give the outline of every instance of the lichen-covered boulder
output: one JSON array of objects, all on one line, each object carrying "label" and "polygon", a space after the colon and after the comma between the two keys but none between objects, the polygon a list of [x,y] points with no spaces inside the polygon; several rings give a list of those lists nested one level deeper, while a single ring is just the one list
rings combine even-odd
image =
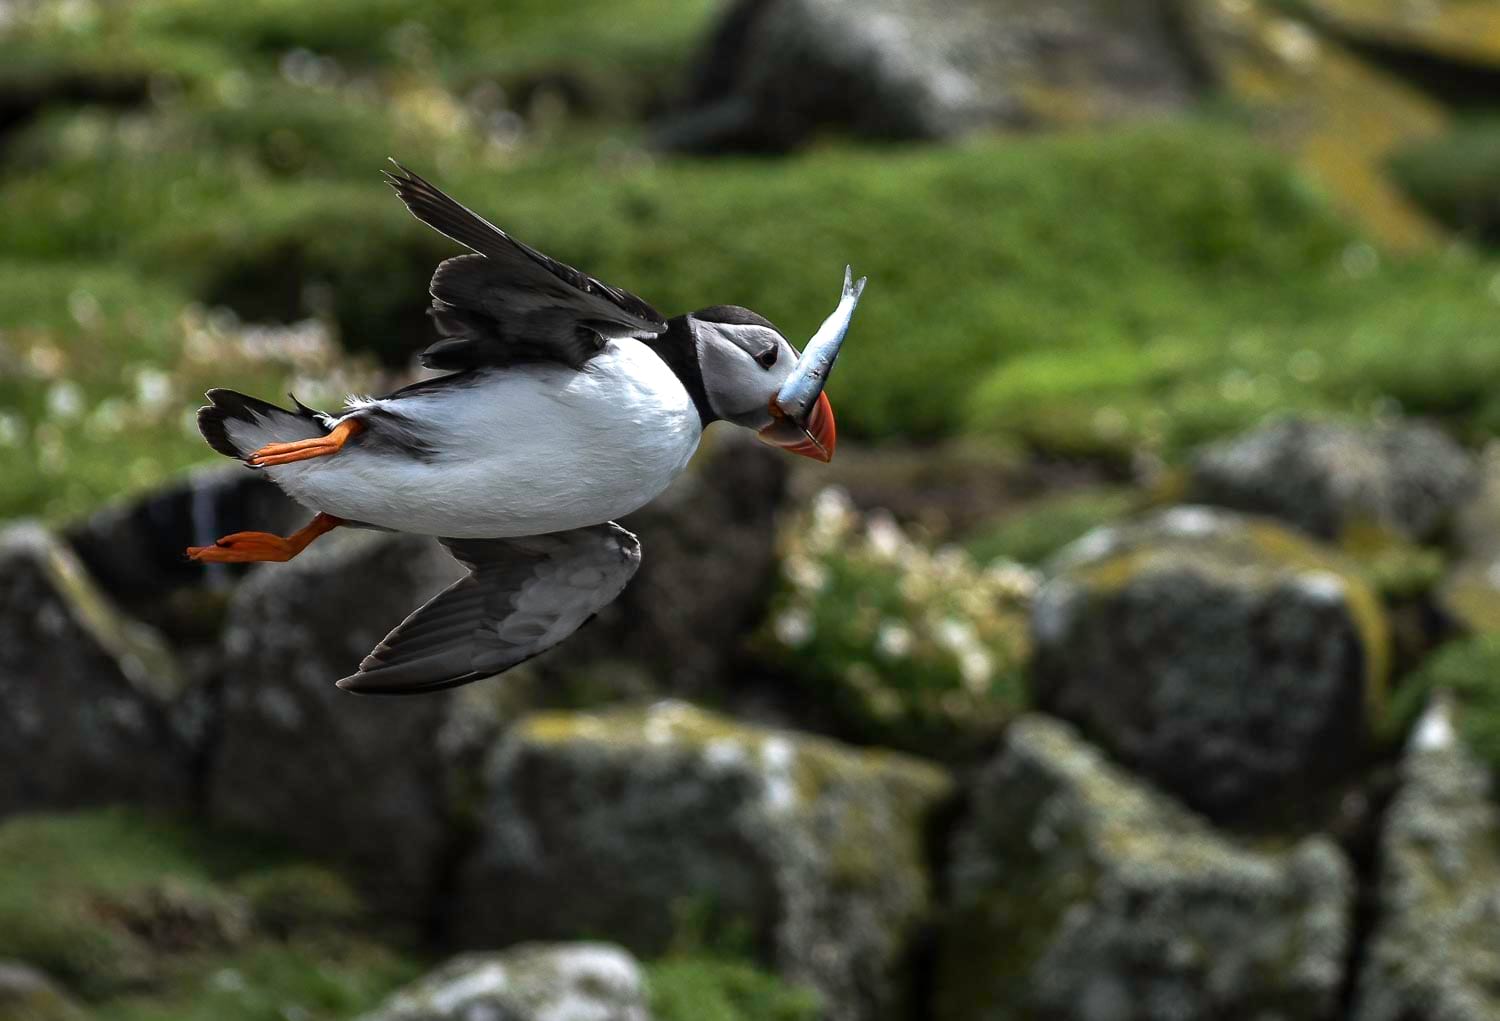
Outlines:
[{"label": "lichen-covered boulder", "polygon": [[495,750],[479,846],[462,870],[454,898],[453,931],[465,946],[501,945],[522,940],[594,937],[616,940],[640,955],[656,955],[681,939],[746,941],[786,979],[818,990],[831,1021],[894,1017],[903,1000],[905,958],[932,898],[923,845],[927,818],[947,798],[951,784],[943,770],[893,753],[856,751],[822,739],[737,724],[677,702],[602,714],[548,714],[529,717],[510,731]]},{"label": "lichen-covered boulder", "polygon": [[1358,1021],[1405,1021],[1414,1017],[1446,1021],[1486,1021],[1500,1016],[1500,808],[1491,795],[1492,778],[1458,736],[1448,708],[1440,695],[1416,725],[1402,768],[1401,786],[1386,816],[1381,840],[1376,923],[1361,974],[1353,1017]]},{"label": "lichen-covered boulder", "polygon": [[499,953],[474,953],[460,956],[396,993],[377,1009],[361,1017],[360,1021],[650,1021],[645,978],[637,961],[622,948],[604,943],[524,944]]},{"label": "lichen-covered boulder", "polygon": [[184,686],[179,666],[157,633],[123,615],[98,589],[71,550],[40,526],[22,523],[0,533],[0,815],[28,809],[51,809],[116,802],[183,808],[192,800],[193,748],[175,720],[173,707]]},{"label": "lichen-covered boulder", "polygon": [[[1420,54],[1432,62],[1451,61],[1460,73],[1466,68],[1500,70],[1500,8],[1489,0],[1431,0],[1419,3],[1408,0],[1309,0],[1308,7],[1333,27],[1364,42]],[[1429,71],[1435,78],[1442,75],[1440,64]]]},{"label": "lichen-covered boulder", "polygon": [[420,603],[464,573],[432,539],[371,533],[335,533],[290,563],[267,565],[249,574],[230,602],[224,638],[221,721],[210,764],[209,813],[220,822],[271,835],[300,850],[343,857],[381,906],[400,912],[424,911],[448,838],[448,756],[441,737],[464,732],[469,688],[412,700],[359,697],[337,689],[333,682],[351,672],[372,647]]},{"label": "lichen-covered boulder", "polygon": [[1355,529],[1377,529],[1406,540],[1420,542],[1435,540],[1477,484],[1474,459],[1435,426],[1412,422],[1367,426],[1328,421],[1287,419],[1205,447],[1194,457],[1188,496],[1198,502],[1273,516],[1322,538],[1337,539]]},{"label": "lichen-covered boulder", "polygon": [[698,58],[688,113],[664,126],[661,139],[669,145],[704,150],[733,148],[786,149],[830,128],[876,138],[944,138],[994,124],[1096,120],[1178,108],[1194,97],[1202,84],[1172,27],[1171,3],[1151,2],[1125,6],[1103,0],[1068,0],[1040,6],[1024,0],[941,2],[930,0],[885,0],[855,5],[829,0],[742,0],[729,8]]},{"label": "lichen-covered boulder", "polygon": [[[1449,117],[1439,101],[1416,86],[1366,60],[1308,20],[1296,16],[1292,5],[1269,0],[1199,0],[1179,5],[1183,30],[1192,38],[1203,67],[1220,92],[1232,97],[1258,135],[1291,154],[1308,173],[1323,180],[1332,200],[1382,242],[1397,248],[1429,247],[1442,239],[1440,230],[1386,173],[1385,161],[1399,147],[1441,134]],[[1365,275],[1379,266],[1377,249],[1358,243],[1345,251],[1344,268],[1352,276]]]},{"label": "lichen-covered boulder", "polygon": [[1350,867],[1337,847],[1323,837],[1305,839],[1280,854],[1239,847],[1170,800],[1125,774],[1062,722],[1032,715],[1014,723],[1003,751],[982,770],[972,788],[967,815],[954,837],[949,875],[950,913],[939,942],[933,1016],[939,1021],[1142,1021],[1246,1018],[1313,1021],[1334,1016],[1348,943],[1353,887]]},{"label": "lichen-covered boulder", "polygon": [[1368,586],[1325,551],[1273,522],[1202,507],[1179,507],[1128,524],[1095,530],[1061,552],[1033,605],[1034,693],[1038,707],[1076,723],[1090,738],[1191,805],[1221,819],[1267,807],[1287,808],[1288,800],[1339,777],[1359,759],[1382,708],[1388,642],[1383,612]]}]

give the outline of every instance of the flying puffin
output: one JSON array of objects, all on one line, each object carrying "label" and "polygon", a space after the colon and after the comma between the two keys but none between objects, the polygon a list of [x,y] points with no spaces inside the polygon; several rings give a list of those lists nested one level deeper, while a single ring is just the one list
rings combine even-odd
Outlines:
[{"label": "flying puffin", "polygon": [[613,521],[648,503],[685,469],[707,425],[720,420],[749,429],[774,446],[822,461],[832,458],[836,437],[833,413],[823,390],[864,286],[846,269],[840,303],[800,354],[768,319],[741,306],[719,305],[667,319],[640,298],[570,267],[522,243],[395,162],[386,179],[414,217],[471,251],[442,261],[430,282],[431,316],[440,338],[419,355],[423,365],[447,373],[377,398],[351,397],[340,415],[316,412],[295,399],[292,411],[227,389],[209,390],[198,428],[212,448],[264,472],[293,499],[317,514],[308,525],[286,537],[260,532],[238,532],[186,553],[202,562],[287,561],[337,526],[352,526],[435,536],[471,572],[422,606],[386,636],[339,687],[358,693],[418,693],[453,687],[501,673],[564,640],[621,593],[640,563],[638,539]]}]

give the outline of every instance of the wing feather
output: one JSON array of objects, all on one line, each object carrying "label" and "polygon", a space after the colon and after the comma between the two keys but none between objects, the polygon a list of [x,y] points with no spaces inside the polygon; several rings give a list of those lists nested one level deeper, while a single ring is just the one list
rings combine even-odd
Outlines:
[{"label": "wing feather", "polygon": [[456,686],[503,672],[563,641],[619,595],[639,566],[640,546],[634,535],[613,522],[569,531],[512,539],[440,539],[451,554],[469,568],[470,574],[433,598],[401,623],[361,662],[358,672],[337,682],[340,688],[359,693],[402,694],[428,692]]},{"label": "wing feather", "polygon": [[474,252],[441,262],[431,281],[432,317],[443,339],[423,352],[422,359],[429,367],[452,370],[537,360],[556,360],[578,368],[614,337],[658,335],[667,329],[663,316],[635,294],[607,284],[522,243],[397,163],[395,172],[384,175],[414,217]]}]

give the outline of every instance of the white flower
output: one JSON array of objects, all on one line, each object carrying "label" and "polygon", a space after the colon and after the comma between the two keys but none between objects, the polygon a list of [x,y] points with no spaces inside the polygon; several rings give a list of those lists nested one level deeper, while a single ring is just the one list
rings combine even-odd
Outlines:
[{"label": "white flower", "polygon": [[937,623],[935,638],[939,644],[949,651],[959,655],[975,647],[975,634],[971,624],[953,617],[946,617]]},{"label": "white flower", "polygon": [[901,624],[892,622],[882,624],[877,634],[876,643],[879,652],[889,658],[900,658],[906,656],[912,648],[913,638],[911,630]]},{"label": "white flower", "polygon": [[813,637],[813,626],[811,618],[807,611],[799,609],[789,609],[777,615],[773,622],[773,629],[778,639],[785,645],[795,648],[805,644]]},{"label": "white flower", "polygon": [[978,647],[963,651],[959,659],[959,671],[966,688],[977,694],[987,690],[993,671],[992,660],[988,653]]},{"label": "white flower", "polygon": [[855,512],[847,492],[837,487],[827,487],[818,493],[812,501],[811,516],[812,521],[809,537],[814,546],[825,545],[833,538],[847,532],[854,521]]},{"label": "white flower", "polygon": [[10,413],[0,412],[0,447],[18,446],[23,436],[24,428],[23,422],[19,415]]},{"label": "white flower", "polygon": [[61,419],[74,419],[83,409],[83,392],[77,384],[70,381],[60,381],[53,384],[48,390],[46,400],[47,412],[50,417]]},{"label": "white flower", "polygon": [[792,555],[786,559],[783,566],[783,571],[788,580],[800,593],[818,593],[824,589],[828,580],[828,571],[823,565],[808,557]]},{"label": "white flower", "polygon": [[1019,598],[1028,598],[1034,594],[1041,581],[1041,573],[1017,562],[1001,558],[991,563],[985,570],[987,580],[1004,595]]},{"label": "white flower", "polygon": [[906,536],[889,512],[880,511],[870,514],[866,530],[867,540],[872,551],[879,557],[886,560],[892,560],[896,558],[906,543]]},{"label": "white flower", "polygon": [[171,379],[166,373],[154,368],[143,368],[137,372],[135,382],[137,400],[144,407],[150,409],[159,409],[172,399]]}]

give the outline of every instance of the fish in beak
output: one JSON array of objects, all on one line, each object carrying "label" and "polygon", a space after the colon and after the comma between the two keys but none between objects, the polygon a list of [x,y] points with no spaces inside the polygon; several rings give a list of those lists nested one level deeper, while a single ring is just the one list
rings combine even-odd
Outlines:
[{"label": "fish in beak", "polygon": [[823,391],[846,335],[867,278],[853,281],[851,268],[846,266],[842,295],[837,306],[809,342],[792,371],[768,406],[773,422],[757,432],[761,439],[787,451],[827,462],[831,460],[835,449],[836,429],[831,405]]}]

